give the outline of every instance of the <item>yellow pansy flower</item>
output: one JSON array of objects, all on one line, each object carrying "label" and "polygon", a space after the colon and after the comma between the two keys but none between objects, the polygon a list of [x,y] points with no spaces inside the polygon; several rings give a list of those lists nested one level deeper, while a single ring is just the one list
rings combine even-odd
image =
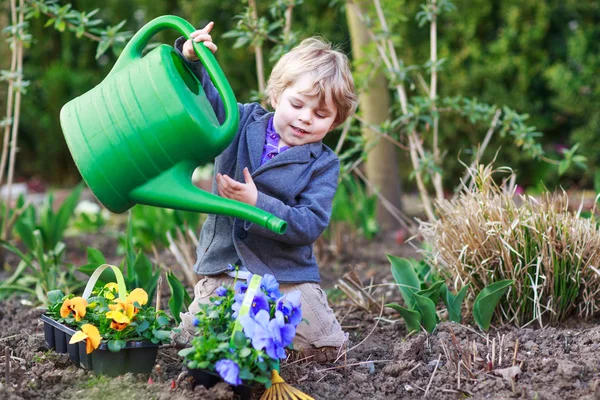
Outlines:
[{"label": "yellow pansy flower", "polygon": [[73,344],[81,341],[86,339],[86,353],[88,354],[92,352],[99,347],[102,337],[101,337],[98,329],[94,325],[88,324],[84,324],[81,328],[81,330],[76,332],[71,338],[68,344]]},{"label": "yellow pansy flower", "polygon": [[60,314],[62,318],[66,318],[72,313],[74,316],[76,321],[80,321],[84,317],[86,313],[87,301],[81,297],[75,297],[71,299],[66,299],[63,303],[60,310]]},{"label": "yellow pansy flower", "polygon": [[115,298],[115,294],[118,294],[118,284],[114,282],[108,282],[104,287],[104,297],[108,299],[108,300],[112,300]]},{"label": "yellow pansy flower", "polygon": [[131,320],[137,314],[138,310],[132,303],[119,301],[118,300],[113,304],[109,304],[108,306],[110,310],[115,311],[119,311],[121,312]]},{"label": "yellow pansy flower", "polygon": [[129,319],[126,315],[119,311],[110,311],[106,313],[106,317],[113,320],[112,321],[110,327],[115,330],[120,331],[124,329],[128,326],[130,322],[130,317]]},{"label": "yellow pansy flower", "polygon": [[148,295],[144,290],[140,288],[136,288],[127,296],[126,301],[132,304],[136,302],[141,306],[145,305],[148,301]]}]

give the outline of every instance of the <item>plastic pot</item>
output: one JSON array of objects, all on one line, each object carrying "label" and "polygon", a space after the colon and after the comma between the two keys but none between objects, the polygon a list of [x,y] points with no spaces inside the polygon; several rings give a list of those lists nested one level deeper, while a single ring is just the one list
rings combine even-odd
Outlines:
[{"label": "plastic pot", "polygon": [[[223,380],[217,373],[203,369],[188,369],[188,376],[192,376],[192,388],[198,385],[202,385],[208,389],[223,381]],[[251,400],[253,397],[254,387],[246,384],[240,384],[242,385],[235,386],[231,385],[235,399],[244,400]]]},{"label": "plastic pot", "polygon": [[118,352],[111,352],[106,343],[101,343],[99,347],[91,353],[87,355],[85,341],[69,344],[70,339],[76,331],[54,320],[46,315],[41,315],[44,326],[45,341],[48,347],[59,353],[68,353],[71,360],[75,365],[92,371],[96,374],[111,376],[122,375],[129,372],[149,374],[155,364],[159,345],[146,341],[128,341],[125,347]]}]

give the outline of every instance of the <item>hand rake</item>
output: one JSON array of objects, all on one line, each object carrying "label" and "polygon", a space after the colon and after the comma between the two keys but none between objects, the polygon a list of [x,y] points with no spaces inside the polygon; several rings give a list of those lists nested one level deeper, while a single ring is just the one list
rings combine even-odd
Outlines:
[{"label": "hand rake", "polygon": [[314,398],[304,393],[290,385],[285,382],[280,376],[277,370],[272,370],[272,384],[270,388],[265,391],[259,400],[314,400]]}]

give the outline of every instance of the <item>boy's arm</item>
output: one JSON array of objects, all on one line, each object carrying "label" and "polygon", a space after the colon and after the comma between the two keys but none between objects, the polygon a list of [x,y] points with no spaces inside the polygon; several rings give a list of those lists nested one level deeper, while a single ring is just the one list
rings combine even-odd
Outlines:
[{"label": "boy's arm", "polygon": [[329,223],[333,198],[336,192],[339,173],[339,161],[337,157],[319,171],[315,173],[303,191],[299,194],[298,203],[294,206],[288,206],[280,200],[258,191],[257,207],[274,215],[287,222],[287,231],[281,235],[272,232],[256,224],[244,220],[244,229],[248,231],[271,239],[298,246],[313,244],[327,227]]},{"label": "boy's arm", "polygon": [[185,58],[182,53],[183,49],[183,44],[188,40],[184,37],[180,37],[175,42],[174,46],[184,62],[199,80],[219,122],[222,123],[225,119],[225,109],[220,95],[211,80],[201,61],[190,61]]}]

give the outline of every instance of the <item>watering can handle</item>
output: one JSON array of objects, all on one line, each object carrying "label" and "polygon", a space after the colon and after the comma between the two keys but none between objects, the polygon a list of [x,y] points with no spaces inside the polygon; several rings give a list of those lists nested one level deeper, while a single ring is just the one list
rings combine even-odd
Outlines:
[{"label": "watering can handle", "polygon": [[[110,72],[109,75],[119,71],[132,62],[142,57],[142,52],[152,37],[162,30],[172,28],[178,31],[188,38],[195,29],[190,23],[179,17],[171,15],[166,15],[155,18],[142,27],[132,38],[127,44],[116,63]],[[239,120],[239,112],[236,99],[229,83],[211,51],[205,46],[198,42],[192,41],[193,47],[201,61],[220,95],[224,105],[226,116],[225,120],[219,129],[219,139],[226,140],[231,137],[226,134],[232,130],[236,131]]]}]

